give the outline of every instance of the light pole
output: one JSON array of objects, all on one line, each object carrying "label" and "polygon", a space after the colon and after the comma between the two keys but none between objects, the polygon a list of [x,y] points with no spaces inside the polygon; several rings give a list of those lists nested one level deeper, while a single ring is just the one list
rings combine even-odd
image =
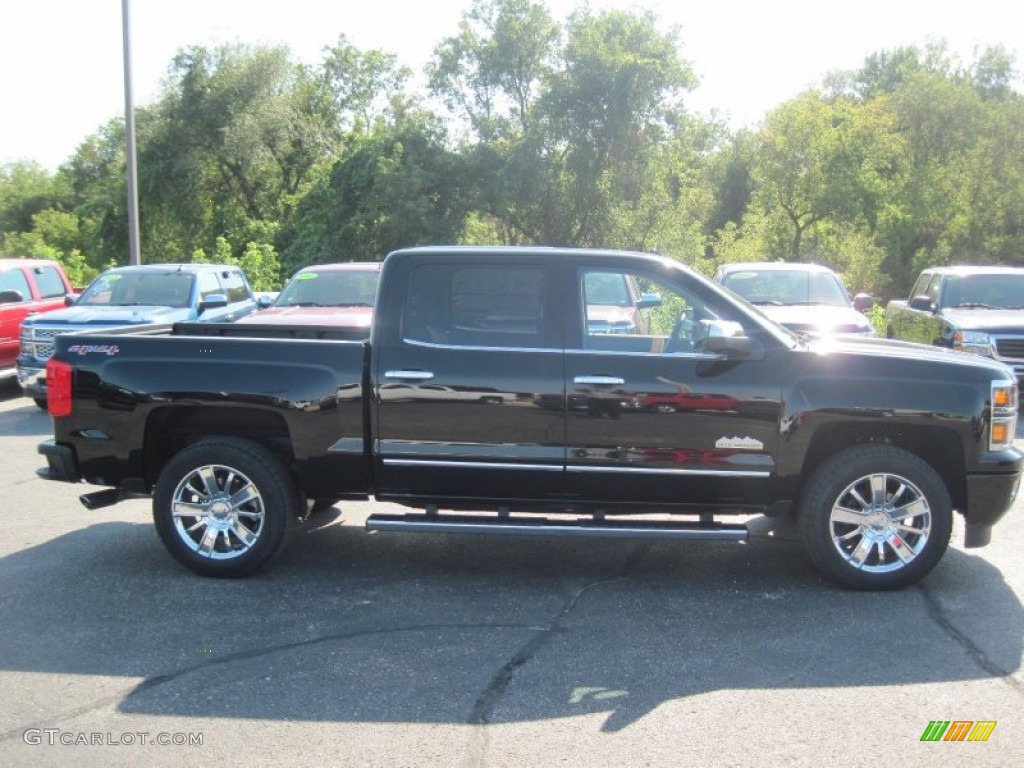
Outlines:
[{"label": "light pole", "polygon": [[141,263],[139,236],[139,222],[134,110],[131,67],[131,35],[130,0],[122,0],[124,75],[125,109],[126,149],[129,242],[129,264],[136,265]]}]

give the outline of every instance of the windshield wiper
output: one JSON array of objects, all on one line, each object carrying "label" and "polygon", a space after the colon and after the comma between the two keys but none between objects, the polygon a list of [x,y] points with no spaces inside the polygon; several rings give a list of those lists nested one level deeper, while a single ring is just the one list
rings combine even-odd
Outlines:
[{"label": "windshield wiper", "polygon": [[993,306],[988,304],[977,302],[963,302],[954,306],[954,308],[984,309],[1001,309],[1002,307]]},{"label": "windshield wiper", "polygon": [[775,300],[761,300],[759,301],[750,301],[751,304],[755,306],[785,306],[782,302]]}]

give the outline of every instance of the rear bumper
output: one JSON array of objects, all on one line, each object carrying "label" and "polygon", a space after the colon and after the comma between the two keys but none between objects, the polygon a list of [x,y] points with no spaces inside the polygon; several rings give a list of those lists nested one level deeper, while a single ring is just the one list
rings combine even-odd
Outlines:
[{"label": "rear bumper", "polygon": [[76,454],[71,446],[58,443],[51,439],[42,442],[38,446],[38,452],[46,457],[48,466],[37,470],[37,475],[42,479],[75,483],[82,481]]}]

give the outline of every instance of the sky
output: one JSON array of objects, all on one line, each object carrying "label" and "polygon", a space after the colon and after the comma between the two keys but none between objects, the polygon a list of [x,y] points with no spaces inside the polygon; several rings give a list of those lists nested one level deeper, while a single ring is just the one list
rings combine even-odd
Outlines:
[{"label": "sky", "polygon": [[[1024,3],[1014,0],[737,0],[730,2],[678,0],[590,0],[591,9],[652,10],[666,29],[677,26],[682,58],[690,62],[701,83],[684,101],[692,111],[707,115],[714,111],[734,128],[757,125],[771,109],[818,83],[829,71],[858,69],[868,55],[906,45],[924,46],[930,41],[943,41],[966,64],[974,60],[974,52],[987,45],[1001,45],[1014,54],[1019,70],[1024,70]],[[70,158],[83,140],[111,118],[124,115],[122,0],[0,0],[0,164],[21,160],[35,161],[51,171]],[[163,78],[176,51],[188,45],[213,46],[225,43],[287,45],[296,59],[315,65],[342,33],[360,50],[379,49],[398,55],[399,61],[420,73],[439,41],[456,33],[469,0],[130,0],[133,90],[136,107],[156,101]],[[564,20],[583,0],[545,0],[554,18]]]}]

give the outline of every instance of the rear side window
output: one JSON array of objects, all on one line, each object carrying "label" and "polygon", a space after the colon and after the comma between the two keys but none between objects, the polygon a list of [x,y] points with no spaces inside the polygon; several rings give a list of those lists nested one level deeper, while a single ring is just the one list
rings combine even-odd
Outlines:
[{"label": "rear side window", "polygon": [[423,265],[413,272],[403,323],[403,337],[407,340],[458,346],[538,348],[550,346],[545,342],[545,272],[540,266],[510,266],[444,265]]},{"label": "rear side window", "polygon": [[67,290],[59,273],[54,267],[43,266],[38,267],[34,270],[37,287],[40,293],[41,298],[53,298],[65,296]]}]

